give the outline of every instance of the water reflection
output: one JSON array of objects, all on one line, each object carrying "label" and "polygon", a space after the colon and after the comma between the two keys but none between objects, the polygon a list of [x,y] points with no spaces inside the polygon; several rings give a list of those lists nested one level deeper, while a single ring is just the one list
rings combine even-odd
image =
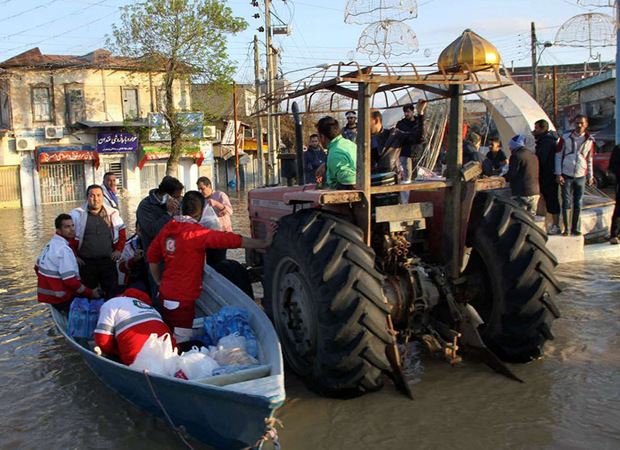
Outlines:
[{"label": "water reflection", "polygon": [[[559,301],[563,316],[553,328],[557,339],[548,345],[546,358],[524,366],[513,366],[514,371],[527,382],[520,384],[496,375],[483,365],[469,362],[460,367],[451,368],[447,363],[428,357],[412,358],[410,368],[415,401],[408,400],[387,381],[383,391],[352,400],[342,401],[317,397],[292,375],[287,374],[287,401],[277,414],[286,426],[279,433],[284,449],[326,449],[352,447],[360,449],[442,448],[452,449],[507,448],[513,449],[552,448],[619,448],[620,444],[620,278],[616,260],[566,265],[558,268],[558,274],[567,286]],[[0,448],[113,448],[160,449],[181,447],[172,432],[116,395],[100,382],[56,331],[46,308],[36,303],[36,279],[32,268],[36,258],[53,233],[53,221],[56,215],[77,205],[54,205],[45,207],[3,211],[0,232],[0,358]],[[249,224],[245,196],[231,192],[235,231],[249,233]],[[135,212],[139,199],[122,202],[121,212],[131,234],[134,230]],[[243,251],[230,251],[228,255],[243,260]]]}]

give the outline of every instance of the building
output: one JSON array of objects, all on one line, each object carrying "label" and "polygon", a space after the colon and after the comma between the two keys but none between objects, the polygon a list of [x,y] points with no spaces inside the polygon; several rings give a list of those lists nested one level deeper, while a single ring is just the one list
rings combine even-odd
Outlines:
[{"label": "building", "polygon": [[[166,172],[166,137],[161,126],[164,97],[163,72],[141,69],[138,60],[113,56],[105,50],[97,50],[82,56],[68,55],[45,55],[35,48],[0,63],[0,185],[0,204],[29,206],[42,204],[84,201],[86,185],[102,182],[104,172],[111,171],[117,175],[118,186],[124,195],[141,196],[157,185]],[[185,185],[191,185],[201,174],[210,173],[208,164],[199,169],[198,164],[212,160],[209,141],[195,141],[188,145],[181,160],[178,177]],[[175,108],[192,119],[190,85],[186,80],[175,80],[174,87]],[[202,138],[202,119],[192,138]]]}]

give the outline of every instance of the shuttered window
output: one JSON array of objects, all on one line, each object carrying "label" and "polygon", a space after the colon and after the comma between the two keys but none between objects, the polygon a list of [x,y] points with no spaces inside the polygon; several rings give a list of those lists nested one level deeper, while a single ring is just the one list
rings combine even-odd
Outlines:
[{"label": "shuttered window", "polygon": [[32,90],[33,118],[35,122],[51,121],[51,104],[50,91],[49,87],[33,87]]}]

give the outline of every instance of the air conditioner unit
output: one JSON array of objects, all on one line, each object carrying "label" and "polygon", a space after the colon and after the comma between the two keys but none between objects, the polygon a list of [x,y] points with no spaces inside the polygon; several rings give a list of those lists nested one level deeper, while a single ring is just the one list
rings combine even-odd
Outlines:
[{"label": "air conditioner unit", "polygon": [[208,139],[214,139],[216,136],[216,127],[212,125],[210,125],[204,127],[204,137]]},{"label": "air conditioner unit", "polygon": [[15,147],[16,151],[30,151],[35,150],[35,139],[33,138],[17,137],[15,140]]},{"label": "air conditioner unit", "polygon": [[63,137],[64,135],[64,130],[62,126],[46,126],[45,129],[45,138],[48,139],[59,139]]}]

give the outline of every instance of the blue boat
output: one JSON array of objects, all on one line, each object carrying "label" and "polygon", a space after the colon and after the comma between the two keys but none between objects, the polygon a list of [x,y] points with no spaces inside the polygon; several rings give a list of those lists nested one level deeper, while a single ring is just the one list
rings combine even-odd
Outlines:
[{"label": "blue boat", "polygon": [[[197,316],[212,315],[224,306],[244,307],[250,314],[250,324],[257,337],[259,348],[259,365],[239,372],[190,381],[170,377],[144,373],[96,354],[86,345],[82,345],[66,333],[66,316],[50,306],[52,316],[60,332],[74,348],[78,350],[91,370],[106,384],[133,404],[170,424],[180,433],[185,432],[200,442],[219,449],[237,449],[260,446],[273,423],[274,412],[285,401],[284,374],[280,344],[272,324],[259,306],[232,283],[209,267],[205,266],[202,294],[196,305]],[[195,322],[200,325],[199,317]]]}]

